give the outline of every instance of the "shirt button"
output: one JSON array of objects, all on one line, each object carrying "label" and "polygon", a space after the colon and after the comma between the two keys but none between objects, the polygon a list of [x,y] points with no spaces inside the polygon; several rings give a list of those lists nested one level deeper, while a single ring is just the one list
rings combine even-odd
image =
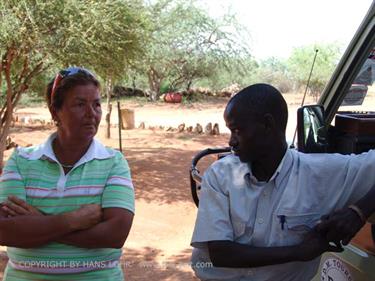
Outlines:
[{"label": "shirt button", "polygon": [[259,218],[258,221],[259,224],[263,224],[264,220],[261,218]]}]

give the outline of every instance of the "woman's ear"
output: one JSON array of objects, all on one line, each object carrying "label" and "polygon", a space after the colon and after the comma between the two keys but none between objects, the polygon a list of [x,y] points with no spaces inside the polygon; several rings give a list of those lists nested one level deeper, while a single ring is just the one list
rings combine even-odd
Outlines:
[{"label": "woman's ear", "polygon": [[50,106],[49,109],[51,116],[53,121],[57,124],[59,123],[59,119],[56,109],[54,107]]}]

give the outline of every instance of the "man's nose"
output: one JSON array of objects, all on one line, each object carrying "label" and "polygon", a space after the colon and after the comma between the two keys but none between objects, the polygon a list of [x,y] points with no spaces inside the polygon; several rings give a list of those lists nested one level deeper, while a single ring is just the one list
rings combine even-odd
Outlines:
[{"label": "man's nose", "polygon": [[237,137],[233,134],[231,134],[229,141],[229,146],[233,147],[236,146],[237,146],[238,142],[238,141]]}]

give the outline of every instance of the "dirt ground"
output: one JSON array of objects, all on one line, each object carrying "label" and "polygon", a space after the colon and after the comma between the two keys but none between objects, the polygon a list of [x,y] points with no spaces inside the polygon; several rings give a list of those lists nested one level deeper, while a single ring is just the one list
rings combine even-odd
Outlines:
[{"label": "dirt ground", "polygon": [[[135,110],[135,123],[137,127],[143,121],[146,125],[146,129],[122,130],[122,143],[125,156],[128,160],[131,168],[136,192],[136,214],[131,232],[123,249],[122,265],[124,269],[127,280],[196,280],[189,265],[191,251],[190,242],[197,209],[193,203],[190,194],[189,169],[192,157],[199,151],[208,147],[226,146],[228,137],[222,115],[227,100],[219,99],[213,102],[209,102],[190,104],[142,104],[132,101],[121,106]],[[21,146],[42,143],[53,130],[53,126],[30,124],[23,124],[12,129],[11,137]],[[175,126],[184,123],[188,126],[198,123],[204,126],[209,122],[218,123],[222,134],[218,136],[199,135],[191,133],[168,132],[164,129],[154,128],[161,126]],[[48,111],[45,107],[16,109],[16,115],[20,118],[50,120]],[[290,121],[288,128],[288,135],[294,134],[296,110],[303,95],[290,95],[285,96],[289,103]],[[103,120],[97,137],[107,145],[115,148],[119,147],[118,127],[114,126],[111,130],[112,139],[104,139],[105,128]],[[0,254],[2,262],[1,271],[6,262],[5,246]],[[117,110],[112,111],[112,123],[116,125],[117,121]],[[11,153],[7,150],[6,157]]]}]

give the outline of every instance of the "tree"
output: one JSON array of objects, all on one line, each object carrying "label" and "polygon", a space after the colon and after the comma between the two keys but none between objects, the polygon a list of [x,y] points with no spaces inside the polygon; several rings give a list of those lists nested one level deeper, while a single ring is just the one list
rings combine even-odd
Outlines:
[{"label": "tree", "polygon": [[221,67],[217,67],[213,73],[209,76],[203,79],[200,79],[195,82],[196,86],[208,87],[214,91],[220,91],[229,86],[233,85],[237,85],[242,88],[251,84],[258,82],[257,77],[259,66],[258,62],[252,57],[248,55],[247,59],[234,57],[228,58],[225,66]]},{"label": "tree", "polygon": [[259,67],[256,74],[257,80],[266,83],[272,84],[282,92],[285,93],[291,91],[293,87],[291,80],[289,76],[287,65],[285,61],[279,58],[274,57],[270,57],[260,62]]},{"label": "tree", "polygon": [[62,66],[75,65],[83,65],[91,68],[105,80],[115,79],[125,70],[127,60],[140,53],[143,33],[146,23],[143,13],[142,2],[137,0],[119,1],[69,0],[63,1],[18,0],[0,0],[0,96],[3,97],[0,112],[0,169],[3,165],[3,154],[12,118],[13,109],[22,95],[29,87],[35,77],[42,72],[49,68],[57,69]]},{"label": "tree", "polygon": [[222,20],[216,20],[212,18],[203,10],[195,5],[193,1],[171,0],[159,0],[148,6],[150,16],[153,19],[150,34],[150,41],[143,60],[135,64],[145,66],[140,68],[143,73],[147,75],[151,92],[151,96],[152,100],[156,100],[160,94],[160,87],[163,82],[167,81],[171,88],[179,88],[184,86],[189,89],[194,80],[209,77],[214,74],[218,68],[228,66],[231,58],[246,58],[249,54],[246,42],[246,35],[242,32],[240,37],[238,32],[243,31],[235,22],[235,18],[230,15],[226,15]]},{"label": "tree", "polygon": [[329,78],[333,72],[335,67],[337,64],[341,54],[340,47],[338,43],[331,43],[329,44],[323,44],[309,45],[294,49],[287,62],[288,66],[288,70],[293,79],[296,81],[298,88],[303,87],[307,84],[307,79],[308,79],[316,49],[318,50],[318,52],[310,83],[310,88],[311,94],[317,98],[319,94],[323,89]]}]

